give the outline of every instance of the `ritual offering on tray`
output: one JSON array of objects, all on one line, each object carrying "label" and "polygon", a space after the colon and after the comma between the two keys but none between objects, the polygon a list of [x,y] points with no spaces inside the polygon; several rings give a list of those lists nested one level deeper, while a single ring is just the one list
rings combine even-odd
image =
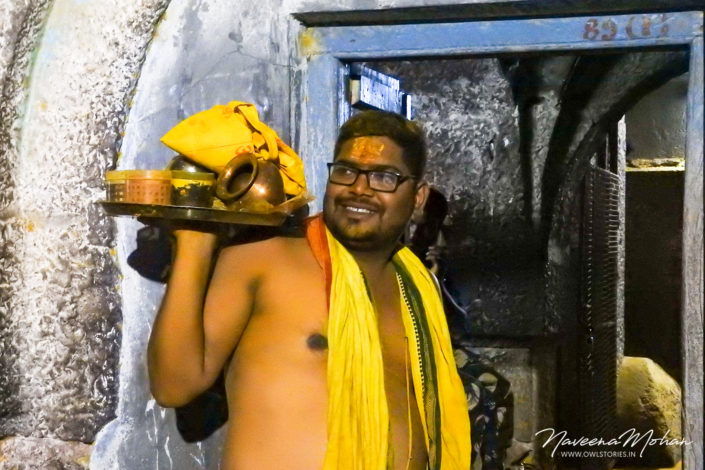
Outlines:
[{"label": "ritual offering on tray", "polygon": [[107,196],[109,201],[142,204],[149,204],[168,205],[171,201],[171,172],[162,170],[128,170],[126,171],[110,171],[106,173]]},{"label": "ritual offering on tray", "polygon": [[211,173],[180,171],[172,171],[171,184],[171,204],[178,206],[201,207],[211,207],[214,193],[215,181],[215,175]]},{"label": "ritual offering on tray", "polygon": [[105,179],[106,183],[107,201],[116,202],[126,202],[125,192],[126,188],[126,171],[107,171]]},{"label": "ritual offering on tray", "polygon": [[162,137],[162,143],[179,153],[164,170],[130,170],[110,171],[106,173],[107,200],[102,205],[108,214],[252,224],[277,225],[288,215],[313,199],[307,194],[302,162],[293,150],[280,140],[273,130],[260,121],[255,107],[247,103],[234,101],[225,106],[217,106],[189,117],[178,124]]}]

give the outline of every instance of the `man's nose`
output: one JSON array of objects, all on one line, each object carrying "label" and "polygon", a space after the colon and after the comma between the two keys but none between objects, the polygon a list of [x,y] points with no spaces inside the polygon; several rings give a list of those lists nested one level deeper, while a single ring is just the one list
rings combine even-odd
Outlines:
[{"label": "man's nose", "polygon": [[367,173],[359,172],[356,179],[350,187],[351,191],[357,194],[372,194],[373,190],[369,187],[369,174]]}]

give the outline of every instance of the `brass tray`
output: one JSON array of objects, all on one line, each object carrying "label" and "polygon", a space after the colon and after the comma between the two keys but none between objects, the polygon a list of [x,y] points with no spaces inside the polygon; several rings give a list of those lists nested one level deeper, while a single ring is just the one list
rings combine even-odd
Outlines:
[{"label": "brass tray", "polygon": [[221,209],[200,207],[163,205],[103,201],[99,202],[107,215],[171,219],[178,220],[214,222],[232,224],[275,226],[281,225],[292,212],[314,199],[308,196],[299,196],[273,208],[267,212],[257,212],[249,211],[244,208],[240,210]]}]

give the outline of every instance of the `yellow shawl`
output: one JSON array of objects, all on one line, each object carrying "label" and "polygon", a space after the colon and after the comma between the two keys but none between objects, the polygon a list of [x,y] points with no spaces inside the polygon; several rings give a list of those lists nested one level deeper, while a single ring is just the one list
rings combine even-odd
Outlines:
[{"label": "yellow shawl", "polygon": [[[319,246],[327,243],[329,257],[317,255],[320,263],[330,263],[326,282],[330,285],[329,306],[327,383],[329,400],[327,427],[328,443],[323,470],[384,470],[388,467],[389,445],[389,418],[385,393],[381,346],[375,309],[370,299],[364,277],[351,254],[329,233],[319,216],[309,227],[309,240],[316,255],[315,239],[310,232],[325,230],[325,235],[318,234]],[[396,268],[402,297],[402,315],[409,346],[413,384],[426,440],[430,470],[467,470],[470,466],[470,428],[466,398],[455,364],[441,299],[434,280],[424,265],[407,247],[394,254],[393,262]]]}]

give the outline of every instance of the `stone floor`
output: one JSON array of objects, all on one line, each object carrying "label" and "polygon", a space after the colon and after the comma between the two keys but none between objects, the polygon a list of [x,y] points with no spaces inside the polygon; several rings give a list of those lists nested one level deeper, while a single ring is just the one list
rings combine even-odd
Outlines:
[{"label": "stone floor", "polygon": [[88,469],[92,446],[79,442],[70,442],[47,438],[17,437],[8,437],[0,441],[0,469],[5,470],[79,470]]}]

